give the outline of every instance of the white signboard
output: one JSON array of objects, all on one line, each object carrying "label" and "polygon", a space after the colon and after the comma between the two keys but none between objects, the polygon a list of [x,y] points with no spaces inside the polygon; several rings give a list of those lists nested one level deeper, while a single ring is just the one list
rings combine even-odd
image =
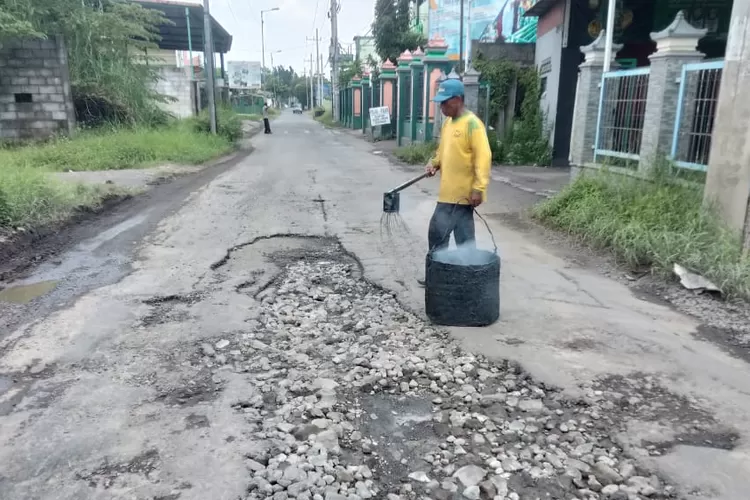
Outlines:
[{"label": "white signboard", "polygon": [[391,120],[389,108],[387,107],[381,107],[369,108],[370,124],[372,127],[387,125],[391,123]]},{"label": "white signboard", "polygon": [[260,76],[261,74],[259,62],[245,61],[227,61],[227,72],[231,86],[236,87],[249,87],[251,88],[260,87],[261,82]]}]

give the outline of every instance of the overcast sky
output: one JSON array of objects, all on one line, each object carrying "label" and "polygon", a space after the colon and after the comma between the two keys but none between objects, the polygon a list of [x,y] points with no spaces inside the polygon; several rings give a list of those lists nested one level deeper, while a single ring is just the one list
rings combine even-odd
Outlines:
[{"label": "overcast sky", "polygon": [[[282,51],[273,55],[274,64],[293,67],[299,74],[303,71],[303,59],[308,67],[310,54],[315,54],[315,42],[305,40],[314,38],[316,27],[319,31],[321,40],[320,51],[326,64],[331,37],[330,20],[327,15],[330,5],[330,0],[211,0],[211,13],[233,37],[232,49],[226,60],[261,61],[261,38],[260,11],[277,7],[280,11],[265,13],[265,26],[266,65],[271,66],[270,52]],[[346,49],[347,44],[351,44],[354,36],[367,34],[371,26],[375,0],[339,0],[341,7],[338,23],[340,44]]]}]

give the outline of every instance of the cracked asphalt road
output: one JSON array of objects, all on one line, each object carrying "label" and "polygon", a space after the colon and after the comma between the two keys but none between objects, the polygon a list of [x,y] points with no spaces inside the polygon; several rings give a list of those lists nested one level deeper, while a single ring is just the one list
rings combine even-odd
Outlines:
[{"label": "cracked asphalt road", "polygon": [[518,212],[538,200],[533,194],[494,182],[484,210],[502,250],[501,321],[487,329],[434,330],[421,319],[422,291],[414,284],[423,268],[426,226],[434,203],[435,183],[427,180],[401,196],[403,220],[411,231],[384,238],[380,230],[381,194],[415,173],[390,163],[348,132],[324,129],[308,118],[285,114],[275,122],[275,134],[254,139],[255,152],[237,162],[177,183],[81,233],[81,240],[53,262],[41,264],[22,284],[57,281],[56,289],[23,307],[4,307],[0,348],[0,499],[103,499],[404,498],[633,498],[745,499],[750,485],[748,364],[698,335],[699,323],[666,307],[636,298],[627,287],[573,262],[564,248],[546,246],[531,228],[518,223]]}]

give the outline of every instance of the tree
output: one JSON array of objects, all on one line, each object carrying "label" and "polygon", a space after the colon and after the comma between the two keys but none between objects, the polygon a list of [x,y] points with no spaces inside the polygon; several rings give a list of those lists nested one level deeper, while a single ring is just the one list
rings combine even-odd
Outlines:
[{"label": "tree", "polygon": [[361,73],[361,63],[358,58],[341,66],[339,70],[339,86],[344,87],[349,84],[349,83],[353,77]]},{"label": "tree", "polygon": [[410,29],[410,0],[376,0],[374,21],[372,27],[377,52],[381,59],[395,61],[404,50],[413,50],[426,43],[425,37],[420,33]]}]

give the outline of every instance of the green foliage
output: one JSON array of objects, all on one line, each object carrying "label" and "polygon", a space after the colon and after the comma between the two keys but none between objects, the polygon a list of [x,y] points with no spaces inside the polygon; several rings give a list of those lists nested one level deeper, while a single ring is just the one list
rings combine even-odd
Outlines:
[{"label": "green foliage", "polygon": [[424,46],[426,39],[422,34],[411,29],[410,18],[410,6],[411,0],[377,0],[375,6],[374,20],[372,26],[372,30],[378,55],[383,60],[389,59],[394,62],[404,50],[414,50],[420,46]]},{"label": "green foliage", "polygon": [[652,266],[656,272],[668,275],[677,263],[712,280],[731,296],[750,299],[750,257],[743,253],[739,236],[726,228],[715,214],[702,206],[702,189],[699,185],[674,182],[674,178],[656,168],[651,178],[646,180],[605,172],[581,176],[555,197],[537,206],[533,215],[546,224],[571,233],[592,246],[610,249],[623,262],[633,267]]},{"label": "green foliage", "polygon": [[494,130],[488,130],[487,134],[490,147],[492,153],[492,157],[493,163],[502,163],[506,160],[507,154],[505,150],[504,144],[499,138],[497,134]]},{"label": "green foliage", "polygon": [[38,31],[34,25],[29,19],[29,15],[33,8],[31,0],[0,0],[0,40],[5,39],[22,37],[39,38],[43,38],[44,34]]},{"label": "green foliage", "polygon": [[480,53],[472,63],[477,70],[481,73],[481,79],[490,84],[490,102],[489,123],[497,123],[499,112],[507,106],[511,87],[518,76],[520,69],[517,64],[507,60],[490,60],[486,58]]},{"label": "green foliage", "polygon": [[[217,134],[232,143],[238,140],[242,137],[242,118],[230,109],[223,107],[217,107]],[[210,134],[210,115],[206,109],[200,115],[190,118],[189,121],[192,125],[194,131],[205,134]]]},{"label": "green foliage", "polygon": [[11,223],[12,219],[11,209],[9,205],[7,200],[7,196],[4,191],[0,189],[0,227],[4,227]]},{"label": "green foliage", "polygon": [[433,142],[426,142],[424,143],[415,143],[398,148],[394,151],[394,155],[399,159],[409,164],[426,165],[429,160],[433,158],[437,149],[437,143]]},{"label": "green foliage", "polygon": [[544,118],[539,105],[540,97],[540,83],[536,70],[520,68],[515,63],[505,60],[491,60],[484,58],[481,53],[474,62],[476,69],[482,73],[482,80],[490,84],[490,101],[489,124],[497,123],[500,111],[506,108],[511,88],[516,80],[523,93],[520,116],[516,117],[513,126],[504,137],[498,138],[498,144],[493,150],[493,162],[520,165],[549,165],[551,161],[551,151],[544,125]]},{"label": "green foliage", "polygon": [[356,59],[343,65],[339,70],[339,84],[342,88],[347,86],[350,82],[353,77],[360,74],[362,65],[359,59]]},{"label": "green foliage", "polygon": [[273,93],[276,98],[285,103],[289,98],[293,98],[300,102],[303,106],[308,107],[308,94],[310,86],[309,81],[306,77],[298,75],[292,67],[287,67],[279,66],[266,72],[265,81],[265,89]]},{"label": "green foliage", "polygon": [[551,151],[544,127],[544,119],[540,106],[540,82],[537,72],[532,69],[527,69],[520,72],[519,77],[519,83],[525,91],[520,116],[516,121],[505,141],[507,148],[507,159],[509,163],[517,165],[529,165],[548,166],[551,162]]}]

